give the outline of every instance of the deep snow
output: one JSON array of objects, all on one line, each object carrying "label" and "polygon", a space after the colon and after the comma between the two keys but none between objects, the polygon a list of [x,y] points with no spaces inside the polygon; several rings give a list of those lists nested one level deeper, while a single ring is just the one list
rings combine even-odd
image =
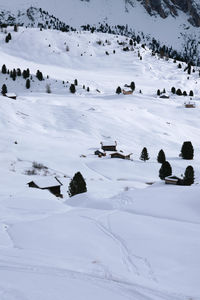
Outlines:
[{"label": "deep snow", "polygon": [[[3,43],[5,34],[0,33],[0,66],[4,63],[10,68],[18,67],[25,68],[29,67],[33,74],[39,69],[51,78],[42,82],[37,81],[35,77],[30,90],[25,90],[25,81],[19,77],[14,83],[7,75],[0,74],[0,87],[4,83],[8,84],[9,92],[17,92],[17,101],[0,96],[0,130],[1,148],[0,163],[2,175],[0,179],[0,300],[108,299],[165,300],[200,299],[199,280],[200,249],[199,198],[200,159],[199,136],[199,79],[198,71],[189,76],[171,60],[167,61],[151,56],[151,52],[138,46],[135,51],[125,52],[117,45],[117,38],[111,35],[80,33],[64,33],[34,29],[21,29],[18,33],[12,33],[12,41],[7,44]],[[162,147],[165,152],[168,160],[172,166],[174,174],[179,176],[184,173],[186,167],[191,164],[195,171],[195,184],[191,187],[166,186],[158,177],[159,165],[156,160],[158,152]],[[51,178],[56,175],[63,183],[62,192],[65,198],[57,199],[47,191],[28,188],[26,184],[31,180],[44,178],[45,170],[40,170],[36,176],[27,176],[27,170],[31,170],[33,162],[41,163],[49,169],[47,175]],[[127,161],[93,156],[94,150],[99,148],[102,140],[113,140],[118,142],[118,149],[128,153],[133,152],[133,161]],[[87,182],[88,193],[69,198],[67,192],[69,181],[76,171],[81,171]],[[189,97],[172,96],[170,91],[172,86],[179,87],[188,91],[194,89],[196,109],[184,109],[184,103]],[[185,140],[191,140],[194,146],[195,158],[191,161],[184,161],[179,156],[181,145]],[[116,87],[135,80],[136,90],[132,96],[115,95]],[[144,145],[148,150],[151,159],[144,163],[138,159]],[[76,95],[69,94],[69,85],[77,77],[79,84]],[[157,88],[166,89],[171,99],[161,99],[156,96]],[[100,46],[95,42],[99,40],[111,40],[111,45]],[[46,94],[45,88],[47,82],[52,86],[52,94]],[[90,87],[89,93],[82,89],[83,84]],[[65,42],[69,45],[70,52],[66,52]],[[144,59],[139,60],[138,49]],[[109,51],[110,55],[106,56],[105,51]],[[115,48],[116,54],[111,53]]]}]

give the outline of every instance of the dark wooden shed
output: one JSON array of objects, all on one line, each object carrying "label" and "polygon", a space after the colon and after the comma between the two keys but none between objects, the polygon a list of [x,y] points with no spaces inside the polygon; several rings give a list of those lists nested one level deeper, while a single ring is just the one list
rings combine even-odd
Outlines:
[{"label": "dark wooden shed", "polygon": [[105,151],[118,151],[116,150],[117,144],[116,140],[115,142],[109,142],[111,141],[107,142],[101,142],[101,149]]},{"label": "dark wooden shed", "polygon": [[59,181],[60,180],[56,177],[52,178],[45,178],[45,180],[38,180],[32,181],[28,183],[27,183],[29,187],[33,188],[37,188],[43,190],[48,190],[57,197],[62,197],[61,191],[61,187],[63,184]]},{"label": "dark wooden shed", "polygon": [[178,177],[174,176],[167,176],[169,177],[165,177],[165,184],[177,185],[181,185],[182,181],[182,179]]},{"label": "dark wooden shed", "polygon": [[17,98],[16,94],[12,93],[7,93],[4,95],[8,98],[16,100]]},{"label": "dark wooden shed", "polygon": [[118,158],[123,159],[130,160],[130,158],[132,154],[132,153],[127,155],[117,152],[110,154],[111,156],[111,158]]}]

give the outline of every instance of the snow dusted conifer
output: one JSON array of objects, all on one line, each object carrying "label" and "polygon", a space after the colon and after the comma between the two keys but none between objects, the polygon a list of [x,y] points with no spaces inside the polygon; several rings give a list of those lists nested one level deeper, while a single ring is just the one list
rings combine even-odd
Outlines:
[{"label": "snow dusted conifer", "polygon": [[171,166],[168,161],[165,161],[162,165],[159,171],[159,176],[161,180],[162,180],[166,179],[164,178],[169,176],[172,175],[172,170]]},{"label": "snow dusted conifer", "polygon": [[72,179],[69,185],[68,193],[70,197],[71,197],[78,194],[87,192],[86,182],[85,181],[81,173],[79,172],[77,172]]},{"label": "snow dusted conifer", "polygon": [[7,73],[7,69],[5,64],[3,64],[2,69],[2,74],[6,74]]},{"label": "snow dusted conifer", "polygon": [[141,153],[140,160],[144,161],[149,160],[149,157],[148,152],[146,147],[144,147]]},{"label": "snow dusted conifer", "polygon": [[193,159],[194,155],[194,149],[192,144],[191,141],[185,141],[182,146],[181,151],[181,157],[184,159],[190,160]]},{"label": "snow dusted conifer", "polygon": [[70,91],[73,95],[76,91],[76,89],[74,84],[71,84],[70,89]]},{"label": "snow dusted conifer", "polygon": [[116,90],[116,92],[118,95],[121,94],[122,91],[120,86],[118,86]]},{"label": "snow dusted conifer", "polygon": [[188,185],[188,186],[193,184],[194,182],[194,170],[192,166],[188,166],[185,171],[184,178],[184,185]]},{"label": "snow dusted conifer", "polygon": [[2,86],[2,90],[1,91],[2,95],[5,95],[7,92],[7,88],[6,84],[3,84]]},{"label": "snow dusted conifer", "polygon": [[161,149],[158,154],[157,161],[162,164],[166,161],[166,159],[164,151]]},{"label": "snow dusted conifer", "polygon": [[30,79],[27,79],[26,82],[26,88],[29,89],[30,87]]}]

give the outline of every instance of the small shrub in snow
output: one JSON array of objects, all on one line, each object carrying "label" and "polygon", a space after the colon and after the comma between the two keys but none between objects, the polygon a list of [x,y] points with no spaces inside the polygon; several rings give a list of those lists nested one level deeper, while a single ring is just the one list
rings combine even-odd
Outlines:
[{"label": "small shrub in snow", "polygon": [[51,88],[49,84],[47,84],[46,87],[46,93],[50,94],[51,92]]}]

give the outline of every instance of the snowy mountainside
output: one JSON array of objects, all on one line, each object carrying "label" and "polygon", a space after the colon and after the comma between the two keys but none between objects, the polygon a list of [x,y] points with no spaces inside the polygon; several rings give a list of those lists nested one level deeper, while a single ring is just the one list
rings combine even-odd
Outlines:
[{"label": "snowy mountainside", "polygon": [[[188,65],[175,61],[155,55],[149,49],[138,44],[130,46],[130,38],[107,34],[83,32],[66,32],[19,27],[18,32],[14,32],[12,27],[7,27],[7,33],[0,32],[0,66],[5,63],[10,72],[13,68],[30,69],[31,89],[26,89],[24,79],[18,76],[14,82],[9,74],[0,74],[0,87],[6,83],[9,92],[17,93],[16,101],[0,95],[0,136],[1,144],[0,167],[2,171],[0,178],[0,300],[53,300],[57,299],[118,300],[200,300],[199,279],[200,226],[199,181],[200,175],[199,118],[200,100],[199,82],[199,67],[193,67],[191,74],[184,70]],[[160,165],[157,161],[157,154],[161,148],[165,151],[167,159],[171,164],[174,175],[181,176],[189,164],[195,169],[195,184],[191,186],[167,186],[158,177]],[[117,141],[118,150],[127,153],[133,153],[132,160],[111,159],[108,152],[106,157],[94,156],[94,151],[100,147],[100,141]],[[26,184],[32,181],[52,180],[55,175],[63,184],[61,191],[64,198],[57,198],[48,191],[30,188]],[[77,171],[82,172],[89,192],[69,198],[67,191],[70,180]],[[183,160],[179,156],[182,143],[189,140],[193,143],[195,156],[193,160]],[[115,94],[117,86],[123,87],[135,81],[136,89],[132,95]],[[194,90],[194,97],[171,94],[171,86],[187,91]],[[139,159],[143,146],[148,148],[150,160],[144,162]],[[69,85],[78,79],[76,94],[69,93]],[[166,90],[167,99],[157,97],[157,89]],[[183,104],[190,101],[196,103],[196,108],[186,109]],[[39,81],[35,76],[37,69],[43,73],[44,81]],[[10,31],[13,38],[5,44],[5,36]],[[46,93],[47,82],[51,87],[51,94]],[[122,51],[128,46],[131,51]],[[90,87],[89,92],[82,88]]]},{"label": "snowy mountainside", "polygon": [[[15,1],[11,0],[8,1],[2,0],[0,4],[0,9],[8,11],[12,18],[21,23],[37,26],[38,22],[47,26],[46,21],[50,24],[59,18],[61,27],[64,26],[63,22],[77,28],[84,24],[97,25],[100,23],[107,23],[110,25],[128,25],[136,34],[141,32],[150,39],[154,38],[158,40],[163,44],[183,52],[186,45],[190,47],[191,41],[196,41],[197,51],[199,51],[199,46],[197,42],[199,39],[199,29],[191,24],[188,20],[192,16],[189,14],[192,6],[198,16],[199,12],[198,3],[192,0],[186,3],[181,1],[156,1],[156,3],[160,3],[158,7],[165,7],[164,11],[169,11],[166,7],[171,6],[176,13],[166,12],[166,17],[162,18],[158,9],[154,11],[155,1],[145,1],[140,2],[136,0],[131,0],[127,1],[121,0],[100,0],[82,1],[78,0],[58,1],[52,0],[48,1],[44,0],[34,0],[30,1],[20,0]],[[39,7],[50,14],[41,16]],[[156,13],[148,13],[149,8]],[[30,10],[27,16],[27,9]],[[7,18],[2,17],[3,21]],[[54,15],[53,20],[51,15]],[[33,17],[34,21],[31,20]]]}]

